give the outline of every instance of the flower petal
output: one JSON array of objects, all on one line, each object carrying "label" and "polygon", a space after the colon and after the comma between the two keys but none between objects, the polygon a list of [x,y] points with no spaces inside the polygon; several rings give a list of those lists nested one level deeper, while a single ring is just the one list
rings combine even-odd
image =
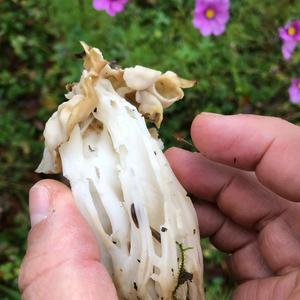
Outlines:
[{"label": "flower petal", "polygon": [[291,41],[285,41],[283,44],[282,49],[282,53],[285,60],[290,60],[295,49],[297,45],[297,42]]},{"label": "flower petal", "polygon": [[97,10],[107,10],[109,7],[110,1],[108,0],[94,0],[93,3],[93,7]]},{"label": "flower petal", "polygon": [[225,24],[223,23],[222,25],[218,24],[215,22],[216,23],[212,24],[212,29],[213,35],[214,33],[217,37],[218,36],[224,33],[225,29]]},{"label": "flower petal", "polygon": [[202,25],[200,29],[203,36],[208,36],[212,34],[213,32],[212,27],[210,22],[205,21]]},{"label": "flower petal", "polygon": [[296,79],[292,79],[292,82],[290,87],[289,88],[288,93],[289,91],[290,102],[296,104],[300,103],[300,78]]},{"label": "flower petal", "polygon": [[124,10],[125,5],[127,4],[128,0],[93,0],[93,7],[97,10],[105,10],[110,16],[114,16],[118,13]]},{"label": "flower petal", "polygon": [[111,8],[114,12],[118,13],[124,10],[127,0],[124,4],[124,1],[115,1],[111,3]]}]

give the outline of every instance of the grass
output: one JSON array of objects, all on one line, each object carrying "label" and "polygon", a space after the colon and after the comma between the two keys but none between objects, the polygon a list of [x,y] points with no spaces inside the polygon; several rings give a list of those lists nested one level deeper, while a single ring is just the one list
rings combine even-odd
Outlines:
[{"label": "grass", "polygon": [[[193,0],[150,1],[144,0],[131,0],[123,13],[112,18],[104,13],[93,10],[90,1],[30,0],[0,0],[0,47],[2,51],[0,61],[0,221],[0,299],[18,299],[17,278],[20,264],[26,248],[26,238],[29,227],[27,213],[27,193],[30,186],[41,177],[33,172],[41,158],[43,143],[42,134],[44,123],[63,99],[65,84],[78,79],[81,69],[81,61],[74,58],[80,50],[79,39],[102,49],[106,58],[125,66],[139,64],[162,70],[174,70],[184,77],[198,80],[198,84],[194,89],[187,91],[185,99],[168,110],[160,133],[168,146],[181,144],[176,141],[174,135],[184,136],[189,141],[189,128],[192,120],[200,111],[212,111],[226,114],[239,113],[251,113],[278,116],[300,125],[300,108],[289,103],[287,91],[291,78],[300,76],[300,49],[296,50],[293,59],[287,64],[282,58],[277,29],[291,19],[299,17],[300,1],[281,0],[277,1],[259,0],[231,1],[231,17],[225,34],[219,37],[202,37],[192,24]],[[225,264],[225,255],[213,248],[206,239],[203,243],[204,251],[207,299],[228,299],[234,286]]]}]

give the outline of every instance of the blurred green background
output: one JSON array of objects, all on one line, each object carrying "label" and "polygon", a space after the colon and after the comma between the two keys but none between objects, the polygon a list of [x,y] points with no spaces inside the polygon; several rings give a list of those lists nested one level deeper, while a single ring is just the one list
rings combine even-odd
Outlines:
[{"label": "blurred green background", "polygon": [[[108,60],[115,60],[124,67],[139,64],[164,71],[170,69],[187,78],[198,80],[198,86],[186,92],[185,99],[168,110],[160,133],[168,146],[179,145],[173,135],[180,135],[189,140],[189,127],[194,116],[201,111],[212,111],[226,114],[241,113],[252,113],[279,116],[295,123],[300,123],[300,107],[289,103],[287,91],[291,77],[300,77],[300,49],[297,50],[292,60],[287,64],[281,56],[281,43],[277,34],[278,27],[290,20],[300,16],[300,0],[231,0],[231,18],[225,34],[219,37],[202,37],[192,24],[194,0],[131,0],[124,12],[112,18],[104,12],[94,11],[91,1],[81,0],[0,0],[0,189],[0,299],[19,299],[17,288],[17,278],[20,264],[26,248],[26,237],[29,230],[27,204],[28,188],[42,177],[33,172],[42,157],[43,143],[42,133],[45,122],[58,105],[63,101],[66,83],[78,80],[83,62],[74,55],[80,51],[79,39],[101,49]],[[213,248],[207,240],[203,240],[207,299],[228,299],[234,284],[228,273],[225,261],[226,256]]]}]

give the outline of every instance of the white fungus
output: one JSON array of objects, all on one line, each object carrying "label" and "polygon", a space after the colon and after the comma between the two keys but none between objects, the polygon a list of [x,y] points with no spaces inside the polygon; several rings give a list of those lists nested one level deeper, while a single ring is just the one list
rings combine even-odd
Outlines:
[{"label": "white fungus", "polygon": [[141,66],[125,69],[113,68],[104,60],[100,51],[82,43],[85,51],[84,68],[80,81],[72,85],[66,96],[69,100],[60,105],[47,123],[44,131],[45,147],[43,159],[36,171],[47,173],[62,173],[69,181],[77,206],[92,228],[97,239],[103,262],[113,279],[120,299],[180,299],[204,300],[203,283],[203,267],[197,219],[194,208],[186,192],[174,175],[162,151],[162,144],[155,129],[147,129],[145,118],[159,126],[163,118],[163,109],[183,97],[182,88],[191,87],[195,82],[182,79],[172,72],[161,73]]}]

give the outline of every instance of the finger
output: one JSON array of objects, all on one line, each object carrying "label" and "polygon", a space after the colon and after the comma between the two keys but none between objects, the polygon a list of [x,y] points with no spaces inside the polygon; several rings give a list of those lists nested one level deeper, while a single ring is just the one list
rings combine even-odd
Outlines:
[{"label": "finger", "polygon": [[263,228],[258,237],[259,245],[260,250],[265,259],[267,263],[274,272],[280,274],[285,274],[300,268],[300,242],[299,235],[296,235],[287,223],[280,217],[278,217],[270,222]]},{"label": "finger", "polygon": [[214,246],[223,251],[229,253],[231,253],[243,247],[257,238],[257,234],[251,231],[245,229],[233,222],[222,214],[214,205],[203,202],[195,203],[195,209],[197,214],[201,236],[202,237],[209,237]]},{"label": "finger", "polygon": [[212,114],[201,114],[193,121],[191,132],[193,141],[196,147],[206,156],[212,160],[225,164],[246,170],[254,170],[258,179],[269,188],[280,195],[288,199],[295,201],[300,201],[300,194],[299,190],[300,182],[300,176],[298,176],[298,171],[300,167],[299,153],[300,149],[300,131],[299,127],[277,118],[247,115],[224,116]]},{"label": "finger", "polygon": [[253,175],[248,172],[242,171],[210,161],[198,153],[191,153],[187,151],[176,148],[167,150],[166,155],[175,174],[179,180],[187,190],[190,193],[201,199],[208,200],[217,204],[221,212],[230,218],[236,223],[249,228],[261,229],[272,217],[280,215],[285,210],[288,205],[293,204],[286,201],[281,201],[281,198],[267,190],[259,183]]},{"label": "finger", "polygon": [[257,234],[251,231],[247,230],[236,224],[224,216],[214,205],[205,202],[195,203],[196,214],[197,213],[200,231],[202,237],[209,236],[213,245],[224,252],[233,253],[228,260],[229,266],[234,277],[238,280],[242,281],[251,279],[262,278],[273,275],[273,272],[268,267],[264,259],[259,252],[257,242]]},{"label": "finger", "polygon": [[104,267],[100,262],[99,251],[94,237],[89,227],[75,206],[73,200],[71,192],[67,187],[62,184],[52,180],[43,180],[35,185],[30,192],[30,211],[32,227],[28,239],[28,247],[27,252],[21,267],[19,282],[19,286],[25,299],[117,299],[116,292],[112,282],[107,272]]},{"label": "finger", "polygon": [[299,287],[297,288],[300,284],[300,276],[299,272],[294,272],[284,276],[279,276],[267,278],[256,280],[252,280],[242,284],[236,289],[232,296],[232,300],[263,300],[267,299],[278,300],[285,300],[283,299],[291,300],[295,300],[300,298],[300,294]]},{"label": "finger", "polygon": [[236,251],[229,257],[228,261],[228,265],[231,272],[236,279],[240,281],[244,281],[272,276],[274,273],[268,266],[265,260],[261,254],[259,248],[257,240],[253,240],[255,241],[249,243]]}]

